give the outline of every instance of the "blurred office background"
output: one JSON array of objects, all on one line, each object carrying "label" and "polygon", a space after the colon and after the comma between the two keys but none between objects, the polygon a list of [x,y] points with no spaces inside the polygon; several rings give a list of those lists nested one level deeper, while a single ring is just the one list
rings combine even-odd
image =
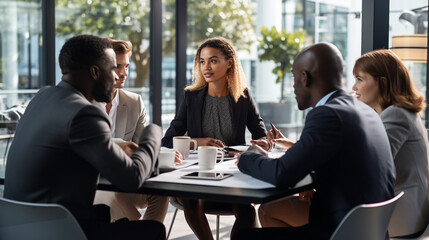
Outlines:
[{"label": "blurred office background", "polygon": [[[194,55],[199,44],[207,37],[223,36],[231,40],[238,51],[247,79],[247,83],[266,122],[272,122],[280,126],[289,137],[296,140],[302,127],[305,113],[297,109],[290,72],[281,73],[283,84],[275,82],[280,76],[272,72],[276,66],[273,61],[261,61],[259,57],[264,51],[262,28],[267,30],[265,40],[270,40],[275,32],[285,31],[285,38],[292,38],[299,46],[293,46],[284,51],[291,53],[299,48],[318,42],[327,41],[337,45],[344,57],[344,88],[350,92],[354,82],[352,71],[355,59],[364,52],[381,47],[392,48],[392,37],[398,35],[422,35],[427,45],[427,26],[428,0],[382,0],[378,1],[368,0],[132,0],[0,0],[0,111],[16,105],[26,105],[40,88],[46,85],[54,85],[62,79],[57,59],[59,51],[66,40],[75,34],[93,34],[98,36],[128,40],[133,43],[133,53],[126,89],[141,94],[149,113],[150,121],[160,124],[166,130],[180,102],[184,86],[191,84]],[[427,78],[427,63],[425,55],[423,60],[404,59],[414,80],[422,93],[426,94]],[[293,34],[302,30],[304,34],[303,38]],[[427,52],[423,45],[423,52]]]}]

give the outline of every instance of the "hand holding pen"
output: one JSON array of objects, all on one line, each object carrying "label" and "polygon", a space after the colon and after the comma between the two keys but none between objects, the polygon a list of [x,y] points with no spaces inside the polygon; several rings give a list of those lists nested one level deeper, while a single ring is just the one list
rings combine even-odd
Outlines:
[{"label": "hand holding pen", "polygon": [[268,140],[271,144],[279,146],[283,148],[288,149],[294,145],[296,143],[287,138],[275,127],[273,123],[270,123],[272,129],[267,133],[267,136]]},{"label": "hand holding pen", "polygon": [[282,134],[274,127],[275,126],[271,123],[272,130],[268,131],[267,134],[267,138],[262,138],[257,140],[253,140],[249,141],[254,145],[257,145],[266,151],[270,151],[273,147],[273,145],[272,140],[278,137],[279,137],[278,133]]},{"label": "hand holding pen", "polygon": [[275,139],[277,139],[284,138],[283,134],[275,127],[273,123],[270,123],[271,127],[271,130],[267,132],[267,138],[269,142],[271,142]]}]

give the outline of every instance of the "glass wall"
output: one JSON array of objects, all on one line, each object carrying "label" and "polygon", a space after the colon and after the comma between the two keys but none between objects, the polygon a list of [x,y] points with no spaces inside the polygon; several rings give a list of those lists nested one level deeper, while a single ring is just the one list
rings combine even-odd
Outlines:
[{"label": "glass wall", "polygon": [[[247,79],[247,84],[259,106],[259,110],[266,123],[272,122],[291,138],[296,140],[303,125],[304,113],[297,108],[293,91],[291,74],[287,71],[283,91],[285,96],[281,96],[281,84],[276,83],[277,76],[271,72],[275,66],[272,61],[262,61],[258,58],[262,50],[258,40],[262,40],[262,30],[265,26],[270,32],[272,27],[290,33],[301,30],[305,30],[305,46],[318,42],[325,41],[331,42],[338,46],[345,60],[344,87],[350,91],[354,81],[352,71],[354,60],[360,56],[361,16],[361,1],[343,1],[315,0],[311,1],[295,0],[272,0],[268,1],[260,0],[243,0],[239,1],[229,0],[206,1],[198,0],[188,0],[188,71],[192,72],[192,63],[195,52],[199,44],[206,38],[216,36],[223,36],[231,40],[238,51]],[[192,81],[189,73],[188,84]],[[296,51],[300,49],[292,49],[289,51]]]},{"label": "glass wall", "polygon": [[[407,1],[395,0],[390,0],[389,41],[389,47],[400,56],[407,67],[411,77],[419,91],[426,96],[427,64],[427,45],[428,23],[428,0],[411,0]],[[398,46],[397,42],[393,43],[393,39],[403,39],[405,45]],[[420,45],[418,38],[423,40],[423,45]],[[406,55],[402,54],[404,50],[407,54]]]},{"label": "glass wall", "polygon": [[[263,27],[271,30],[273,26],[278,32],[283,28],[286,34],[305,29],[305,45],[323,41],[331,42],[338,46],[342,53],[345,61],[344,88],[350,91],[353,84],[352,68],[355,60],[361,53],[361,14],[362,2],[367,0],[235,0],[187,0],[187,33],[177,33],[176,28],[176,0],[162,0],[162,95],[162,124],[165,129],[173,118],[176,110],[176,34],[187,34],[186,85],[191,84],[192,68],[195,51],[200,43],[209,37],[224,36],[233,42],[239,54],[247,79],[247,84],[259,106],[263,118],[280,126],[292,139],[296,138],[302,126],[305,114],[297,109],[293,92],[291,74],[285,72],[284,86],[276,82],[277,76],[271,72],[275,66],[273,61],[261,61],[259,57],[262,51],[260,43]],[[128,40],[134,44],[129,76],[126,85],[126,89],[141,94],[151,119],[152,116],[150,98],[151,91],[149,82],[150,64],[150,0],[108,0],[104,1],[86,0],[55,0],[55,61],[64,42],[70,37],[77,34],[93,34],[106,37]],[[0,110],[16,105],[26,104],[40,87],[49,82],[43,74],[45,68],[55,68],[56,82],[60,81],[61,75],[57,61],[55,66],[42,66],[43,51],[43,31],[42,15],[44,1],[30,0],[10,1],[0,0]],[[405,9],[418,14],[426,13],[426,20],[423,19],[423,32],[427,35],[427,1],[423,0],[390,0],[390,40],[395,34],[415,34],[417,27],[409,23],[398,20]],[[410,62],[407,65],[417,85],[422,92],[426,92],[427,64]],[[281,94],[283,88],[283,99]]]},{"label": "glass wall", "polygon": [[[133,45],[132,54],[130,61],[129,75],[125,83],[125,89],[140,94],[142,97],[148,113],[149,120],[152,115],[149,98],[149,44],[150,22],[150,0],[144,0],[131,1],[121,0],[95,1],[79,0],[55,0],[56,55],[56,60],[58,59],[59,51],[66,40],[72,36],[79,34],[91,34],[99,36],[130,41]],[[56,77],[57,84],[61,78],[61,72],[57,62]]]},{"label": "glass wall", "polygon": [[163,35],[162,70],[162,126],[165,132],[166,131],[171,121],[174,117],[176,108],[176,98],[175,100],[176,92],[176,53],[175,55],[176,47],[176,0],[163,0],[163,13],[162,17]]},{"label": "glass wall", "polygon": [[15,105],[22,105],[27,103],[38,89],[42,86],[41,79],[41,46],[42,42],[41,5],[41,1],[0,1],[0,110],[10,108]]}]

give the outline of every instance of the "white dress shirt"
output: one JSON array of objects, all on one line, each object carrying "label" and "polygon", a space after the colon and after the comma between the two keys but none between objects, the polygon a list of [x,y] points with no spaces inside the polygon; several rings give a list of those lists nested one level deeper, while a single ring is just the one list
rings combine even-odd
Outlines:
[{"label": "white dress shirt", "polygon": [[[116,92],[114,99],[112,101],[112,106],[108,115],[111,125],[112,138],[115,138],[116,120],[117,112],[117,108],[119,104],[119,94],[117,89]],[[106,111],[106,104],[108,103],[100,103],[104,106],[104,110]]]}]

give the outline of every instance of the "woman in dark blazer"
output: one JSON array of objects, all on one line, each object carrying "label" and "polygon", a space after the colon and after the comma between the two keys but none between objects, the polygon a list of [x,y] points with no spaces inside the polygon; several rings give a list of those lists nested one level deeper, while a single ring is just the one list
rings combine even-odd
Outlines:
[{"label": "woman in dark blazer", "polygon": [[[240,62],[232,44],[224,38],[218,37],[208,39],[200,45],[195,56],[193,74],[194,83],[186,88],[184,94],[184,99],[176,115],[162,140],[162,146],[173,148],[173,136],[182,136],[186,134],[196,141],[198,146],[215,146],[220,147],[245,144],[245,130],[246,126],[252,134],[252,142],[268,149],[268,143],[265,139],[266,135],[266,130],[253,99],[245,85],[245,77]],[[211,209],[231,211],[237,217],[231,233],[232,234],[239,228],[256,227],[255,212],[252,205],[220,203],[201,200],[177,199],[184,207],[185,217],[189,225],[199,239],[214,239],[204,212]]]},{"label": "woman in dark blazer", "polygon": [[357,98],[372,107],[380,116],[388,135],[396,169],[395,194],[404,191],[404,195],[398,203],[391,218],[388,230],[391,237],[415,236],[420,234],[426,227],[429,222],[429,195],[428,140],[427,131],[421,119],[420,113],[425,109],[425,100],[422,94],[417,91],[410,77],[406,67],[392,51],[383,49],[370,52],[362,56],[356,61],[353,71],[356,81],[353,87]]},{"label": "woman in dark blazer", "polygon": [[[213,145],[222,147],[222,143],[228,146],[245,144],[245,134],[246,126],[252,134],[252,139],[257,140],[266,136],[266,130],[262,119],[260,116],[255,103],[248,89],[244,89],[242,97],[241,95],[236,103],[232,95],[226,96],[231,107],[230,112],[232,122],[233,136],[230,140],[216,139],[203,134],[202,117],[205,98],[208,90],[208,85],[201,89],[193,91],[189,90],[184,90],[184,102],[180,105],[179,110],[176,115],[162,140],[162,145],[169,148],[173,148],[173,136],[181,136],[186,133],[198,142],[198,146],[207,145]],[[215,140],[221,141],[216,144]]]}]

